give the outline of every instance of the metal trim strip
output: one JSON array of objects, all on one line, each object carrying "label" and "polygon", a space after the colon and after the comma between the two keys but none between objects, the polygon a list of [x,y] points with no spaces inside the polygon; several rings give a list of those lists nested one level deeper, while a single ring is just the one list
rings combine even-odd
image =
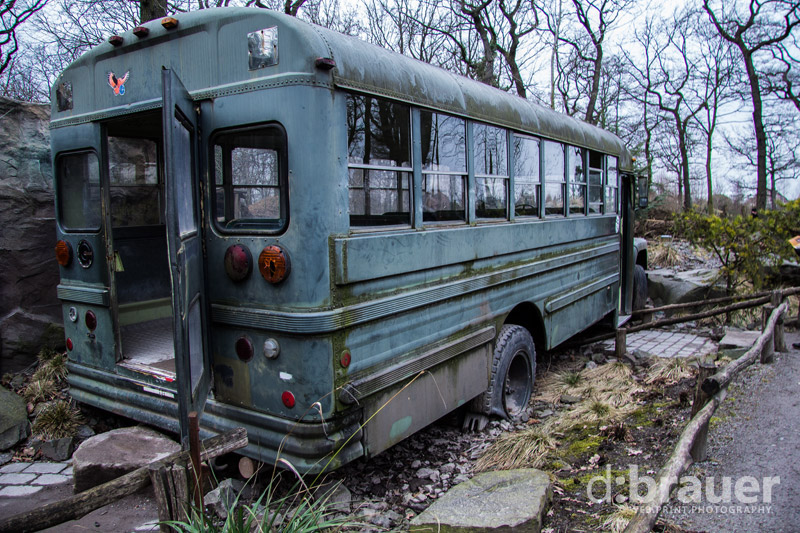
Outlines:
[{"label": "metal trim strip", "polygon": [[305,334],[334,332],[349,326],[365,323],[404,312],[427,305],[547,272],[618,250],[618,244],[611,243],[561,256],[542,260],[532,263],[408,293],[327,311],[301,312],[291,313],[257,309],[248,309],[220,304],[212,304],[212,319],[215,323],[234,326],[283,332]]},{"label": "metal trim strip", "polygon": [[619,280],[619,273],[613,273],[602,278],[596,281],[582,286],[567,293],[549,300],[545,304],[545,310],[551,313],[555,312],[575,302],[583,297],[608,287]]},{"label": "metal trim strip", "polygon": [[59,284],[57,287],[57,297],[62,300],[97,305],[110,306],[110,299],[108,289],[100,289],[88,287],[82,287]]}]

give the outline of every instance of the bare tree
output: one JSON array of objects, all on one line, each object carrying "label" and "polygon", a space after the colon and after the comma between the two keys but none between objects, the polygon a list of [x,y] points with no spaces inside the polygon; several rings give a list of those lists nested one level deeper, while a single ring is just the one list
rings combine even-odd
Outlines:
[{"label": "bare tree", "polygon": [[11,63],[15,54],[18,52],[19,48],[17,33],[18,28],[32,16],[39,11],[47,4],[48,0],[29,0],[21,2],[17,0],[0,0],[0,19],[2,22],[2,27],[0,27],[0,75],[4,72]]},{"label": "bare tree", "polygon": [[764,123],[763,104],[760,77],[756,64],[756,54],[768,51],[790,37],[794,28],[800,23],[800,2],[785,0],[749,0],[747,7],[743,7],[744,2],[736,2],[729,0],[721,0],[712,7],[709,0],[703,0],[703,7],[717,31],[724,39],[736,46],[741,55],[741,59],[744,64],[750,89],[757,154],[756,163],[757,170],[756,207],[763,210],[766,206],[767,192],[767,137]]}]

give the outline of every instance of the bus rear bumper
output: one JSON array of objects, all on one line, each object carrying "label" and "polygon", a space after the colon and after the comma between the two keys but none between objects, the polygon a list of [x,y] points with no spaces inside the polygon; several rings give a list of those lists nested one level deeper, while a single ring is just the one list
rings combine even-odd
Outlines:
[{"label": "bus rear bumper", "polygon": [[[297,422],[276,417],[209,399],[201,419],[201,439],[238,427],[243,427],[247,430],[249,445],[238,453],[269,464],[277,464],[285,468],[292,467],[301,473],[317,473],[333,470],[364,455],[361,427],[361,412],[357,408],[342,416],[321,422]],[[174,434],[179,433],[177,400],[172,389],[158,387],[105,371],[69,362],[69,375],[70,393],[75,400],[161,429]]]}]

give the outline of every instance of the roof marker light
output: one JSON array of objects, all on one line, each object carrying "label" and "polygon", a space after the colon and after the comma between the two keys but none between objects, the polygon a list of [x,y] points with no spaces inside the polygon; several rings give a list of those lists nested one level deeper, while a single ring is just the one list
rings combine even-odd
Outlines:
[{"label": "roof marker light", "polygon": [[330,70],[336,67],[336,61],[332,58],[326,58],[320,57],[315,60],[315,65],[317,69],[324,70]]},{"label": "roof marker light", "polygon": [[109,43],[116,47],[118,47],[122,45],[124,41],[123,37],[122,37],[118,35],[112,35],[108,40]]},{"label": "roof marker light", "polygon": [[172,17],[166,17],[161,20],[161,25],[166,29],[171,29],[175,28],[178,24],[178,20]]},{"label": "roof marker light", "polygon": [[137,26],[132,30],[133,34],[139,38],[143,38],[149,35],[149,31],[150,31],[147,27],[141,26]]}]

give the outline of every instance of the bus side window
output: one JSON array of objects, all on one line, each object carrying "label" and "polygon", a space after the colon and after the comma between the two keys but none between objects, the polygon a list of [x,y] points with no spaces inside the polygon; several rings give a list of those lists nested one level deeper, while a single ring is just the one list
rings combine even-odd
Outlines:
[{"label": "bus side window", "polygon": [[540,140],[535,138],[523,137],[515,135],[514,140],[514,195],[515,217],[539,216],[539,190],[541,185],[540,176]]},{"label": "bus side window", "polygon": [[466,221],[466,188],[467,176],[466,121],[455,117],[422,110],[420,114],[422,155],[422,188],[423,220],[427,222],[444,221]]},{"label": "bus side window", "polygon": [[549,141],[544,141],[545,145],[544,155],[545,181],[545,214],[549,216],[552,215],[564,215],[565,211],[565,146],[560,143]]},{"label": "bus side window", "polygon": [[348,175],[350,223],[351,227],[411,225],[411,206],[410,189],[412,177],[410,127],[410,110],[409,106],[374,97],[347,95],[348,157]]},{"label": "bus side window", "polygon": [[607,182],[605,198],[606,206],[606,213],[618,213],[618,190],[619,186],[618,179],[617,157],[606,156],[607,176]]},{"label": "bus side window", "polygon": [[508,194],[508,171],[507,132],[503,129],[483,124],[475,123],[473,127],[474,137],[474,149],[476,213],[477,218],[503,219],[507,218]]},{"label": "bus side window", "polygon": [[212,196],[215,222],[223,229],[270,230],[278,231],[284,228],[288,219],[286,185],[285,134],[282,128],[272,125],[263,127],[217,134],[214,139],[214,160],[215,192]]},{"label": "bus side window", "polygon": [[56,163],[57,175],[57,194],[61,227],[68,231],[72,230],[95,231],[100,230],[101,220],[100,175],[98,156],[93,152],[82,152],[60,155]]},{"label": "bus side window", "polygon": [[589,214],[600,214],[603,212],[604,198],[604,188],[605,184],[604,177],[604,158],[603,154],[593,151],[589,151],[589,174],[588,178],[589,194]]},{"label": "bus side window", "polygon": [[583,148],[569,147],[568,152],[570,159],[568,166],[569,198],[569,215],[582,215],[586,214],[585,201],[586,203],[586,174],[585,170],[586,160],[586,152]]}]

